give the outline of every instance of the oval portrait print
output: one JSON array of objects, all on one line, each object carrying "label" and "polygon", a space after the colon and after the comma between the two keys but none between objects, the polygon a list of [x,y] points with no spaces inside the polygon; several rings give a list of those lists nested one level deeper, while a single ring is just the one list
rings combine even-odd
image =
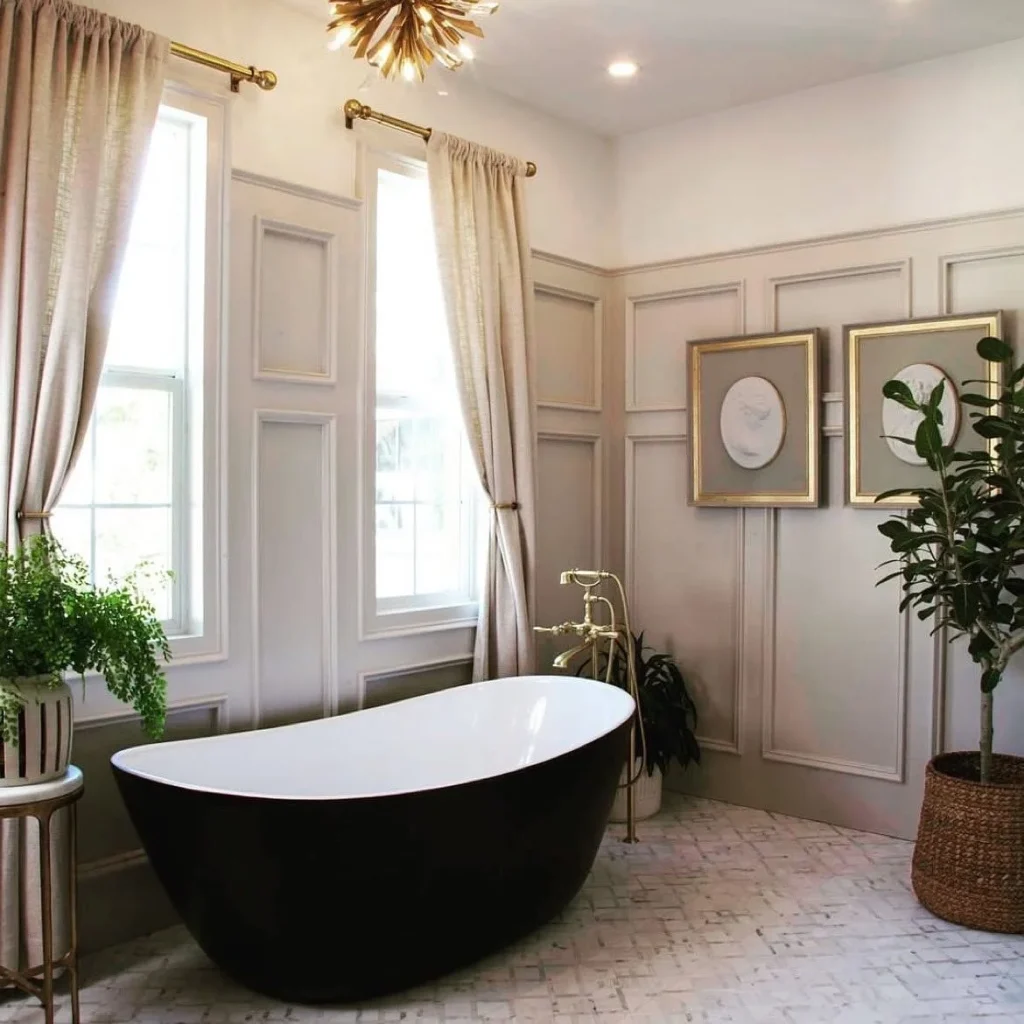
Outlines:
[{"label": "oval portrait print", "polygon": [[777,389],[765,377],[751,376],[735,381],[727,392],[721,406],[720,425],[722,441],[730,458],[744,469],[759,469],[769,464],[778,454],[785,438],[786,422],[784,403]]},{"label": "oval portrait print", "polygon": [[[960,425],[960,406],[957,389],[952,380],[938,367],[928,363],[915,363],[904,367],[891,378],[907,384],[918,403],[926,401],[940,381],[946,382],[940,409],[943,421],[940,430],[943,445],[949,445],[955,441]],[[925,466],[927,461],[919,457],[912,442],[923,416],[890,399],[883,399],[882,412],[882,429],[888,446],[894,455],[904,463],[915,466]],[[911,443],[905,443],[897,438],[907,438]]]}]

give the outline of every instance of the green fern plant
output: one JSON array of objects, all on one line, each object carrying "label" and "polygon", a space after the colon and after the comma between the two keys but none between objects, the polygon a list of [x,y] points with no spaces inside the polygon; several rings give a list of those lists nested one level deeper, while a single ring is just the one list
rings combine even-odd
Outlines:
[{"label": "green fern plant", "polygon": [[7,743],[16,743],[18,718],[24,700],[10,681],[20,678],[48,678],[56,688],[69,671],[81,676],[93,670],[103,676],[109,692],[139,713],[145,732],[154,739],[162,735],[166,714],[166,682],[161,663],[171,657],[168,642],[151,602],[142,593],[139,585],[144,567],[120,582],[101,587],[90,584],[87,565],[79,558],[65,551],[53,538],[44,535],[31,538],[15,549],[0,545],[0,739]]}]

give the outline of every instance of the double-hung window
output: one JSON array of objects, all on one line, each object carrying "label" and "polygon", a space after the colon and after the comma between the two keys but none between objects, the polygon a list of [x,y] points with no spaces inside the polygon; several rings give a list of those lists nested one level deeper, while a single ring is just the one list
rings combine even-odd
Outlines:
[{"label": "double-hung window", "polygon": [[371,162],[369,208],[371,230],[370,293],[371,314],[367,360],[367,438],[364,515],[364,580],[364,624],[369,634],[465,624],[475,621],[482,493],[466,442],[445,313],[433,233],[430,200],[425,169],[418,163],[379,158]]},{"label": "double-hung window", "polygon": [[53,517],[53,531],[60,542],[86,560],[94,582],[102,584],[145,563],[152,571],[143,575],[143,586],[173,643],[176,654],[210,653],[216,566],[210,564],[216,538],[211,512],[216,502],[216,482],[209,470],[217,452],[216,350],[219,342],[222,147],[216,131],[221,112],[194,101],[161,105],[134,214],[119,285],[102,376],[87,436]]}]

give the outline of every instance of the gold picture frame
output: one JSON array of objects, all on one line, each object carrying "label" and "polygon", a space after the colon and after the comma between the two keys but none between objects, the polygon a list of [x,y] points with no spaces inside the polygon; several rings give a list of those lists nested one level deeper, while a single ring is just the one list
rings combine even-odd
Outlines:
[{"label": "gold picture frame", "polygon": [[[877,502],[879,493],[903,487],[930,486],[935,476],[926,466],[914,466],[900,460],[890,449],[883,434],[881,419],[883,385],[904,367],[924,362],[939,369],[959,390],[966,379],[986,382],[980,386],[989,397],[998,397],[1002,382],[1002,365],[986,362],[976,353],[977,342],[987,335],[1002,338],[1003,322],[1001,311],[976,314],[947,316],[883,323],[844,326],[845,408],[844,416],[846,499],[850,506],[864,508],[914,508],[917,500],[896,495]],[[954,442],[960,450],[976,446],[979,439],[970,429],[970,419],[962,409],[959,430]]]},{"label": "gold picture frame", "polygon": [[[712,507],[817,507],[820,502],[821,473],[819,355],[819,333],[817,328],[793,332],[689,341],[687,359],[689,382],[689,505]],[[761,377],[771,385],[781,402],[782,438],[777,451],[765,465],[745,469],[729,452],[721,430],[722,406],[731,386],[749,376]]]}]

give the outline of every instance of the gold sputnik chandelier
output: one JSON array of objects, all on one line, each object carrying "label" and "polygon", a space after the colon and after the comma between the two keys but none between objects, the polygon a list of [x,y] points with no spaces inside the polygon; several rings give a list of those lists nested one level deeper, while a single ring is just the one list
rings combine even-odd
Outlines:
[{"label": "gold sputnik chandelier", "polygon": [[331,16],[328,26],[328,46],[336,50],[347,44],[353,48],[357,59],[365,58],[387,78],[399,76],[407,80],[423,79],[426,70],[436,60],[449,69],[455,69],[473,57],[473,51],[465,40],[467,35],[483,38],[483,32],[471,18],[491,13],[498,8],[497,0],[330,0]]}]

